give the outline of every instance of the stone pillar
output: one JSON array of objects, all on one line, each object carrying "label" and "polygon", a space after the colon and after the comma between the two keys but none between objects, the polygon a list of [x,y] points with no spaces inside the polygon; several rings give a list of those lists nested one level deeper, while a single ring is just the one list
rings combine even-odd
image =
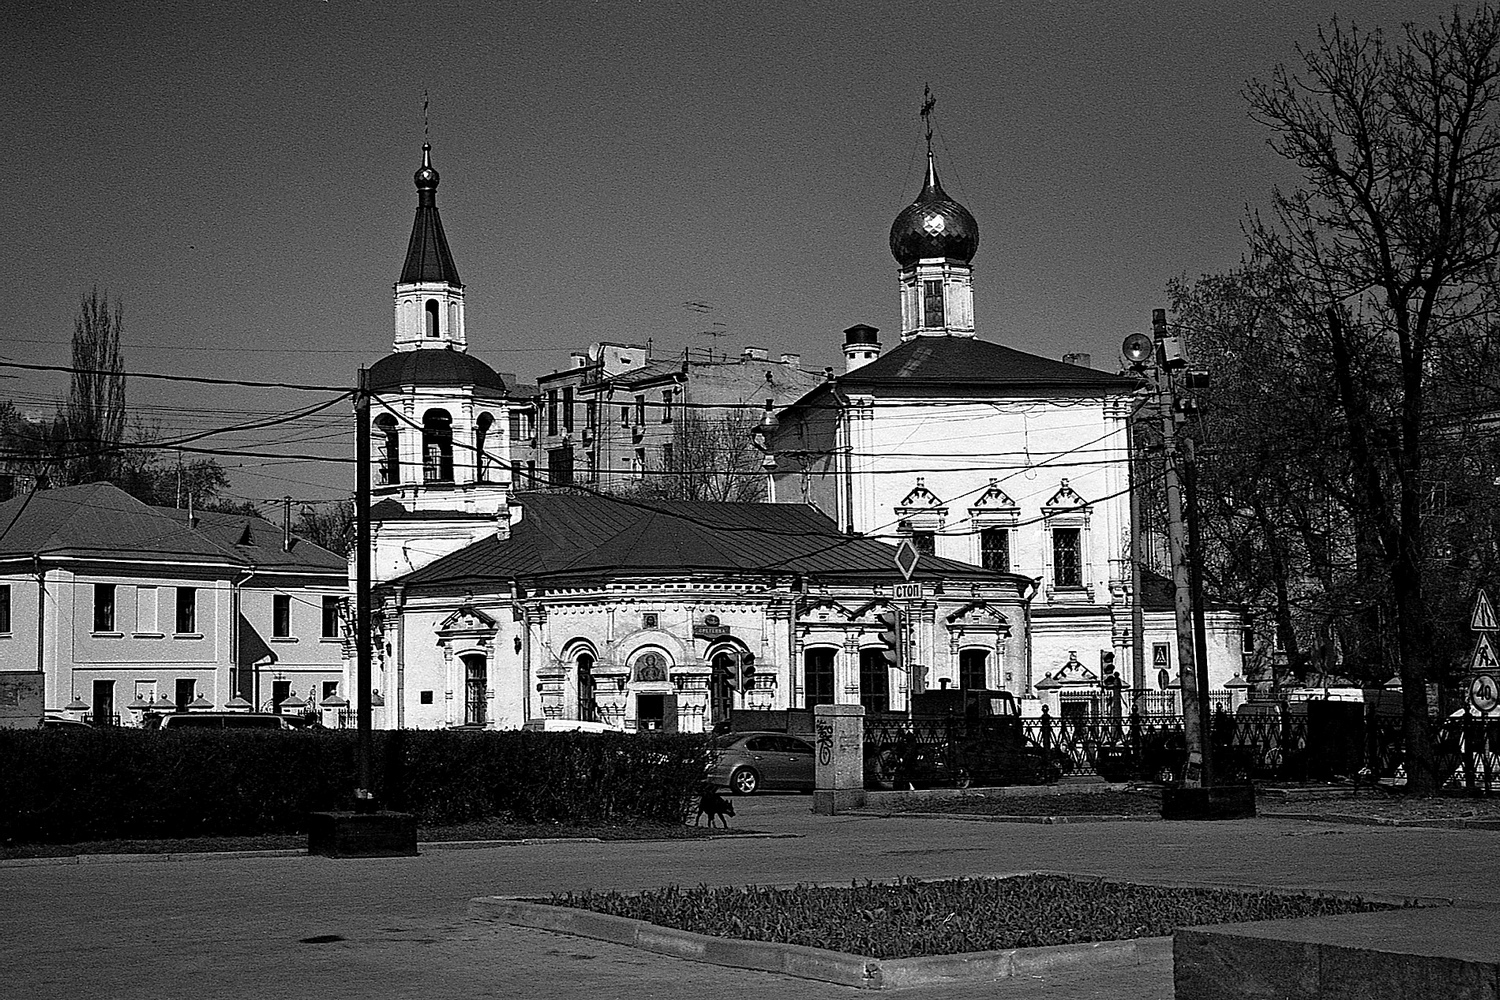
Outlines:
[{"label": "stone pillar", "polygon": [[862,806],[865,802],[863,754],[864,707],[856,704],[821,704],[814,707],[815,784],[813,812],[822,815],[831,815]]}]

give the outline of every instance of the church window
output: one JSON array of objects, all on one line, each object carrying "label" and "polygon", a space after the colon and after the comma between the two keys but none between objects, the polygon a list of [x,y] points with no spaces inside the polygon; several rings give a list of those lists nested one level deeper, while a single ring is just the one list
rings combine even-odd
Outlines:
[{"label": "church window", "polygon": [[382,486],[400,483],[399,434],[395,417],[390,414],[381,414],[374,422],[376,432],[377,464],[376,485]]},{"label": "church window", "polygon": [[495,466],[495,457],[486,450],[490,440],[490,434],[494,421],[493,415],[487,412],[480,415],[476,424],[475,459],[477,474],[477,480],[481,482],[488,482]]},{"label": "church window", "polygon": [[822,647],[807,650],[805,654],[804,675],[804,707],[811,708],[819,704],[833,704],[835,700],[834,693],[834,664],[835,650],[831,648]]},{"label": "church window", "polygon": [[599,721],[596,690],[596,683],[593,673],[595,658],[590,652],[580,652],[576,659],[578,718],[584,721]]},{"label": "church window", "polygon": [[929,327],[941,327],[945,325],[944,302],[943,297],[944,293],[942,280],[925,280],[923,286],[924,326]]},{"label": "church window", "polygon": [[1074,527],[1059,527],[1052,530],[1053,565],[1053,584],[1059,588],[1081,588],[1083,584],[1081,558],[1081,529]]},{"label": "church window", "polygon": [[1005,528],[985,528],[980,530],[980,543],[981,565],[986,569],[1003,572],[1010,571],[1009,544],[1009,530]]},{"label": "church window", "polygon": [[914,530],[910,535],[913,546],[918,553],[925,555],[935,555],[935,532],[931,531]]},{"label": "church window", "polygon": [[438,301],[434,299],[428,299],[425,305],[425,333],[428,338],[436,338],[439,334],[439,321],[440,309]]},{"label": "church window", "polygon": [[487,691],[487,658],[479,653],[463,657],[465,668],[465,725],[480,726],[486,724]]},{"label": "church window", "polygon": [[965,649],[960,652],[959,661],[959,680],[961,689],[987,689],[987,667],[989,655],[988,650],[978,649]]},{"label": "church window", "polygon": [[425,482],[453,482],[453,458],[452,417],[443,409],[433,409],[426,412],[423,421],[423,477]]},{"label": "church window", "polygon": [[889,670],[890,666],[882,650],[871,648],[860,651],[860,700],[867,713],[884,713],[890,710]]}]

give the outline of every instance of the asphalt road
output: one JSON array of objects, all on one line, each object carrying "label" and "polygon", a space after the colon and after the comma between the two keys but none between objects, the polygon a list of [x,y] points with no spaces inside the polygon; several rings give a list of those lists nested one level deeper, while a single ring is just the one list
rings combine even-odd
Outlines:
[{"label": "asphalt road", "polygon": [[[591,888],[635,889],[670,884],[762,884],[1014,873],[1042,869],[1133,879],[1448,897],[1476,905],[1500,906],[1495,874],[1500,833],[1352,826],[1266,819],[1216,823],[1123,822],[1053,826],[933,819],[811,816],[808,797],[739,798],[736,826],[790,836],[690,842],[563,844],[430,851],[410,859],[216,858],[0,868],[0,998],[348,997],[549,998],[616,997],[808,998],[865,995],[832,985],[679,961],[598,942],[467,920],[466,905],[471,896]],[[1130,969],[1029,980],[903,990],[908,998],[967,997],[1152,1000],[1172,997],[1170,963],[1160,962]]]}]

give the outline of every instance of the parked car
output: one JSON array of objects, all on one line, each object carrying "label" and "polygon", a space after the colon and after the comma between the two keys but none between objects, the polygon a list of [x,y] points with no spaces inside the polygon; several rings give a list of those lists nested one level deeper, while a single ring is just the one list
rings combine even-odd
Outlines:
[{"label": "parked car", "polygon": [[57,729],[75,731],[86,729],[93,729],[92,725],[84,721],[56,715],[46,715],[38,723],[39,728],[48,729]]},{"label": "parked car", "polygon": [[182,730],[223,729],[252,729],[266,731],[291,731],[307,728],[297,725],[287,716],[271,713],[211,712],[181,712],[149,717],[145,728],[177,731]]},{"label": "parked car", "polygon": [[713,740],[713,756],[708,772],[708,780],[717,787],[728,787],[735,795],[749,795],[761,791],[778,790],[811,792],[814,786],[814,746],[807,740],[783,733],[767,732],[743,732],[720,735]]}]

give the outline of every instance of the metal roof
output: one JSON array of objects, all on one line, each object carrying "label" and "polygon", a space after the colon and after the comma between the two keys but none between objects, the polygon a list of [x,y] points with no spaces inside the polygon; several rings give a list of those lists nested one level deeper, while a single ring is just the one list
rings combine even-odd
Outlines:
[{"label": "metal roof", "polygon": [[899,345],[872,362],[838,378],[838,384],[845,389],[899,387],[903,386],[1004,388],[1009,387],[1043,387],[1061,390],[1105,390],[1130,393],[1140,384],[1138,379],[1043,357],[971,337],[918,337]]},{"label": "metal roof", "polygon": [[376,391],[410,386],[421,387],[447,387],[470,386],[507,391],[514,382],[514,376],[508,384],[505,376],[495,371],[484,362],[466,352],[446,348],[442,349],[421,349],[395,352],[382,358],[369,368],[367,377],[369,390]]},{"label": "metal roof", "polygon": [[[496,581],[550,577],[607,577],[705,572],[732,575],[779,573],[815,578],[891,582],[902,579],[894,563],[895,546],[872,539],[841,534],[831,520],[812,508],[793,504],[636,501],[606,496],[524,493],[515,495],[523,514],[507,539],[489,537],[438,560],[398,580],[409,588],[492,584]],[[950,559],[923,556],[914,577],[996,582],[1021,579]]]},{"label": "metal roof", "polygon": [[439,181],[438,172],[430,165],[430,145],[423,144],[423,166],[413,175],[418,192],[418,205],[405,261],[398,283],[438,282],[462,287],[462,282],[448,244],[436,204],[436,191]]}]

